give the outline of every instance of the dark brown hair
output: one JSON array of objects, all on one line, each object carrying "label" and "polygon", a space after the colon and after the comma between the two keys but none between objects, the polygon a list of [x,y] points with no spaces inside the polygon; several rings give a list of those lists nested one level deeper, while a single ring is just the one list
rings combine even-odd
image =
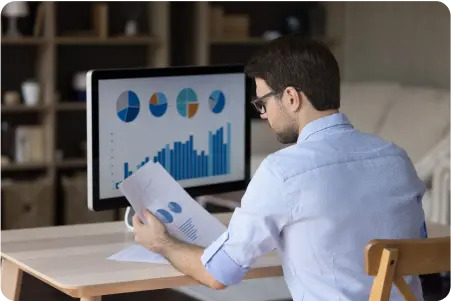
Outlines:
[{"label": "dark brown hair", "polygon": [[279,38],[268,43],[251,58],[246,66],[245,71],[247,75],[253,78],[262,78],[275,92],[283,92],[285,88],[291,86],[296,88],[303,92],[308,98],[315,109],[322,111],[330,109],[338,109],[340,106],[340,83],[339,68],[336,59],[326,45],[318,41],[308,39],[295,35],[287,35]]}]

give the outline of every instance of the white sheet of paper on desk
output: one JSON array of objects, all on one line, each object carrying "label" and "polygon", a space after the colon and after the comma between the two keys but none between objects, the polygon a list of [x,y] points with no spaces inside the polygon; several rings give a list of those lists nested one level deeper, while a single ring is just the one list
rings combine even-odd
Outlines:
[{"label": "white sheet of paper on desk", "polygon": [[[182,241],[204,247],[208,246],[226,230],[226,227],[217,219],[209,213],[193,199],[189,195],[172,177],[159,163],[149,162],[135,172],[135,173],[119,184],[119,188],[124,195],[128,200],[137,214],[144,223],[147,223],[142,215],[142,210],[147,209],[159,218],[165,225],[170,235]],[[149,256],[150,263],[153,256]],[[127,257],[132,259],[132,256]]]},{"label": "white sheet of paper on desk", "polygon": [[145,248],[140,245],[133,245],[113,255],[108,258],[110,260],[120,261],[135,262],[157,263],[166,264],[170,263],[162,256],[158,254],[152,252]]}]

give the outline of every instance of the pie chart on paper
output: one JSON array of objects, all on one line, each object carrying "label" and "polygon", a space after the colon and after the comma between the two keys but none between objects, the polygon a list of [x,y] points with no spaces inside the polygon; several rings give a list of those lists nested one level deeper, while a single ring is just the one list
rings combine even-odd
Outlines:
[{"label": "pie chart on paper", "polygon": [[116,109],[118,117],[124,122],[131,122],[136,118],[138,114],[140,109],[140,105],[138,96],[132,91],[126,91],[121,93],[117,100],[116,105]]},{"label": "pie chart on paper", "polygon": [[166,96],[162,93],[161,92],[157,92],[151,96],[149,103],[149,108],[151,113],[156,117],[160,117],[164,115],[168,107],[167,100]]},{"label": "pie chart on paper", "polygon": [[193,89],[189,88],[185,88],[180,91],[177,97],[177,110],[180,115],[187,118],[191,118],[195,116],[197,112],[199,104],[198,101],[197,96]]},{"label": "pie chart on paper", "polygon": [[212,112],[217,114],[220,113],[221,113],[225,106],[225,97],[223,92],[219,90],[216,90],[212,92],[209,98],[209,106]]}]

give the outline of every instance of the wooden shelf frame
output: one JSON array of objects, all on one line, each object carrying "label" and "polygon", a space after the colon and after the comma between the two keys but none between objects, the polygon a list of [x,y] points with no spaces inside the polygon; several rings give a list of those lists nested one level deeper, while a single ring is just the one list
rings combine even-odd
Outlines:
[{"label": "wooden shelf frame", "polygon": [[38,37],[25,36],[18,38],[1,38],[1,47],[36,47],[36,77],[40,85],[43,103],[35,107],[16,106],[12,107],[1,106],[1,116],[28,114],[37,114],[41,112],[45,112],[40,120],[45,132],[45,163],[10,163],[1,166],[1,172],[10,175],[17,174],[26,175],[34,171],[43,172],[45,177],[50,179],[53,187],[51,196],[54,208],[58,211],[57,193],[61,175],[66,171],[74,169],[83,169],[87,167],[87,158],[66,159],[59,161],[55,160],[58,146],[57,140],[59,117],[60,112],[77,113],[86,111],[86,103],[76,102],[60,102],[57,98],[57,78],[58,64],[65,64],[58,61],[58,47],[101,46],[109,47],[124,46],[134,46],[145,47],[145,65],[151,67],[164,67],[169,66],[170,50],[170,37],[169,33],[170,17],[170,2],[153,1],[146,3],[147,15],[148,19],[147,23],[149,35],[128,37],[122,36],[112,36],[104,38],[91,36],[57,36],[57,5],[64,5],[64,2],[58,3],[51,1],[42,3],[45,16],[43,26],[42,36]]},{"label": "wooden shelf frame", "polygon": [[[210,25],[209,24],[210,2],[204,1],[195,2],[194,15],[194,39],[193,43],[194,47],[194,56],[193,60],[195,65],[206,65],[210,64],[210,58],[213,46],[259,46],[269,42],[263,38],[259,37],[233,38],[218,38],[212,39],[209,34]],[[320,40],[328,45],[332,50],[337,44],[337,39],[326,37],[310,37],[314,39]]]}]

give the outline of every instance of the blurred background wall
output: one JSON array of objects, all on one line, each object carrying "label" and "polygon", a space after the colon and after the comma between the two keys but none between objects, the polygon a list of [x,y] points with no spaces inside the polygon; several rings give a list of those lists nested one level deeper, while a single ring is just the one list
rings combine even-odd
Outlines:
[{"label": "blurred background wall", "polygon": [[375,80],[396,81],[404,84],[427,85],[445,88],[449,89],[450,79],[449,70],[450,62],[449,58],[450,48],[450,13],[445,4],[438,2],[341,2],[328,4],[329,11],[328,28],[332,35],[341,37],[339,56],[343,73],[345,80]]}]

